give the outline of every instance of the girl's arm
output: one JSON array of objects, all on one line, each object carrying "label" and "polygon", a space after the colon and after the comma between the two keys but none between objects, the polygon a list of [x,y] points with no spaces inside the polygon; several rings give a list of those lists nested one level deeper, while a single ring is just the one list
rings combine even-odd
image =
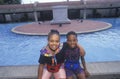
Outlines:
[{"label": "girl's arm", "polygon": [[82,46],[78,45],[77,46],[79,47],[80,51],[80,53],[82,65],[83,66],[86,77],[88,77],[90,74],[87,70],[86,64],[84,56],[85,56],[85,52]]},{"label": "girl's arm", "polygon": [[80,52],[81,60],[84,70],[87,70],[86,64],[84,56],[85,56],[85,52],[83,48],[83,47],[80,46]]},{"label": "girl's arm", "polygon": [[85,52],[82,46],[78,45],[77,46],[79,47],[80,51],[81,60],[84,70],[87,70],[85,61],[84,56],[85,56]]},{"label": "girl's arm", "polygon": [[77,46],[80,50],[80,56],[85,56],[85,52],[82,46],[78,44],[77,45]]},{"label": "girl's arm", "polygon": [[38,79],[42,79],[43,70],[44,66],[44,64],[39,64],[38,71]]},{"label": "girl's arm", "polygon": [[87,70],[86,65],[86,63],[84,57],[85,56],[81,56],[81,60],[84,70]]},{"label": "girl's arm", "polygon": [[87,69],[85,60],[84,56],[81,56],[81,60],[84,70],[86,78],[87,77],[91,76],[90,75],[90,74]]}]

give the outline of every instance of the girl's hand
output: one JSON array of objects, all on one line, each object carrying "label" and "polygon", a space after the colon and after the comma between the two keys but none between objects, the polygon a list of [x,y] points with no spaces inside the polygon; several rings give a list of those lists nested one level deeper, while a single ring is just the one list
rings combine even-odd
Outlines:
[{"label": "girl's hand", "polygon": [[90,73],[86,70],[84,71],[85,73],[86,78],[90,76]]}]

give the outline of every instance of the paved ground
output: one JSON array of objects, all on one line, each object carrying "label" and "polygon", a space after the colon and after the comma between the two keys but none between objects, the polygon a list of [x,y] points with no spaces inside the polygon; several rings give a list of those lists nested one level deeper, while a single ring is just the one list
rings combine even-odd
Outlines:
[{"label": "paved ground", "polygon": [[[120,61],[116,61],[114,62],[107,62],[91,63],[87,63],[87,67],[89,72],[90,72],[91,76],[87,79],[120,79]],[[0,67],[0,79],[37,79],[37,75],[38,65],[32,65],[30,66],[8,66]]]},{"label": "paved ground", "polygon": [[28,24],[26,24],[22,26],[16,26],[16,27],[12,29],[12,32],[20,34],[33,35],[47,35],[48,33],[51,29],[55,29],[59,31],[61,35],[62,34],[65,34],[70,31],[75,31],[77,33],[86,33],[98,31],[110,28],[112,25],[108,23],[99,21],[88,20],[84,20],[82,23],[80,20],[71,20],[71,23],[69,24],[63,24],[60,26],[59,24],[53,25],[50,24],[50,21],[41,22],[41,24],[37,23],[39,22],[35,22]]}]

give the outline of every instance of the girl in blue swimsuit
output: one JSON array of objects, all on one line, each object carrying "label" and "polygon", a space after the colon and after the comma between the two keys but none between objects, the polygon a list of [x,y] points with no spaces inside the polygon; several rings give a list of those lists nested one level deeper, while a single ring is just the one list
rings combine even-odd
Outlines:
[{"label": "girl in blue swimsuit", "polygon": [[[73,75],[76,75],[78,79],[86,79],[86,76],[89,76],[89,72],[87,70],[84,58],[85,52],[83,48],[79,45],[77,43],[77,34],[75,32],[71,31],[72,32],[68,32],[67,37],[67,42],[63,43],[63,46],[62,51],[64,54],[65,64],[64,62],[66,73],[67,79],[73,79]],[[80,65],[79,59],[80,61],[80,59],[79,58],[81,57],[81,61],[83,66],[83,69]]]}]

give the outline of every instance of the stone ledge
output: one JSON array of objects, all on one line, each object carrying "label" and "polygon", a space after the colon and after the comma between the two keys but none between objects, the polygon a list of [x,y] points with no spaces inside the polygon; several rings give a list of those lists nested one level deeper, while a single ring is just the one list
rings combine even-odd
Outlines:
[{"label": "stone ledge", "polygon": [[[106,79],[104,78],[110,79],[106,77],[110,76],[108,77],[113,77],[117,79],[119,79],[120,77],[120,66],[119,68],[120,64],[120,61],[115,61],[117,62],[108,62],[92,63],[87,63],[87,67],[89,72],[90,72],[91,76],[87,79],[94,79],[92,78],[97,79],[101,79],[99,78],[104,79]],[[37,75],[38,65],[35,65],[31,66],[1,66],[0,69],[0,79],[36,79],[37,77]]]}]

